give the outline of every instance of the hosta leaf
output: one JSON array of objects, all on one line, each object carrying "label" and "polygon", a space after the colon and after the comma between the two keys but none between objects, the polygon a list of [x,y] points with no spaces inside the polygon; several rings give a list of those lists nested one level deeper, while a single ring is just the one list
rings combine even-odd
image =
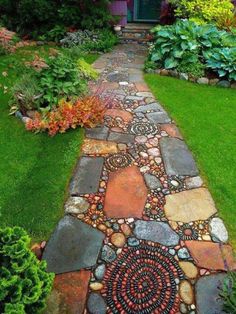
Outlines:
[{"label": "hosta leaf", "polygon": [[177,67],[178,63],[177,60],[176,60],[172,58],[167,58],[169,59],[166,59],[164,64],[166,69],[171,69]]}]

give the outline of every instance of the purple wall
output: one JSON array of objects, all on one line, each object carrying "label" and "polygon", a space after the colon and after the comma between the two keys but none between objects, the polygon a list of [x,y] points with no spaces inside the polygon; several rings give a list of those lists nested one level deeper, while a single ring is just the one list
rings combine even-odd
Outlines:
[{"label": "purple wall", "polygon": [[116,16],[120,16],[122,17],[120,21],[117,24],[124,26],[127,24],[127,13],[128,15],[127,6],[127,1],[120,1],[114,0],[110,5],[110,10],[111,14]]}]

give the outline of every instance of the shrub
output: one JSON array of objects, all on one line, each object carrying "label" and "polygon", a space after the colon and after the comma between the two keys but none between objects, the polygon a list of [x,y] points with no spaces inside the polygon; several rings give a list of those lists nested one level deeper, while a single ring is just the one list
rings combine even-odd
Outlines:
[{"label": "shrub", "polygon": [[102,30],[90,31],[86,30],[84,31],[80,30],[76,32],[67,33],[66,37],[60,41],[61,43],[64,47],[68,47],[79,46],[81,50],[90,51],[106,52],[107,51],[111,49],[118,41],[117,36],[112,32],[108,30],[104,29]]},{"label": "shrub", "polygon": [[42,36],[40,38],[41,40],[46,41],[52,41],[58,43],[59,43],[61,39],[65,36],[66,32],[66,27],[61,25],[55,25],[51,30],[47,32]]},{"label": "shrub", "polygon": [[39,262],[34,254],[29,250],[30,239],[24,230],[18,227],[1,229],[0,230],[0,275],[1,279],[0,292],[0,313],[9,314],[21,314],[41,313],[45,306],[45,300],[51,289],[54,277],[54,275],[46,272],[46,261]]},{"label": "shrub", "polygon": [[205,72],[205,65],[201,63],[198,59],[199,58],[195,58],[197,59],[195,63],[190,63],[190,64],[185,62],[185,60],[182,61],[177,67],[177,71],[181,73],[186,73],[190,75],[191,77],[195,78],[199,78],[204,76]]},{"label": "shrub", "polygon": [[224,302],[223,309],[225,312],[231,314],[236,312],[236,273],[234,272],[229,272],[228,275],[224,281],[223,284],[220,294]]},{"label": "shrub", "polygon": [[230,80],[235,80],[236,82],[236,47],[232,48],[215,48],[207,51],[203,54],[206,61],[206,66],[212,70],[218,73],[219,77],[225,77]]},{"label": "shrub", "polygon": [[30,34],[35,37],[43,34],[52,29],[56,25],[62,25],[70,27],[72,26],[77,28],[88,29],[104,28],[109,27],[113,19],[108,9],[109,0],[61,0],[62,1],[54,0],[0,0],[0,14],[2,23],[7,27],[23,34]]},{"label": "shrub", "polygon": [[109,99],[101,99],[98,95],[94,95],[81,98],[74,102],[70,101],[63,100],[59,103],[58,107],[53,109],[52,111],[41,113],[37,113],[34,119],[27,122],[26,126],[27,130],[34,132],[40,132],[47,131],[51,137],[59,133],[63,133],[70,128],[74,129],[79,126],[89,128],[94,127],[102,122],[107,106],[109,103]]},{"label": "shrub", "polygon": [[201,24],[204,23],[215,23],[222,26],[222,16],[230,18],[234,16],[233,11],[234,7],[231,0],[212,0],[208,1],[204,0],[171,0],[169,1],[177,7],[175,11],[176,16],[183,18],[189,18],[192,20]]},{"label": "shrub", "polygon": [[73,60],[62,54],[60,54],[56,57],[52,57],[47,61],[48,67],[43,69],[37,74],[39,82],[39,90],[42,95],[39,99],[41,105],[53,107],[56,106],[61,98],[78,96],[86,91],[86,81],[81,77],[79,69],[77,65]]},{"label": "shrub", "polygon": [[177,69],[183,71],[184,69],[189,73],[198,76],[203,72],[205,63],[208,68],[218,73],[220,77],[225,77],[228,79],[235,80],[235,65],[236,35],[222,30],[218,30],[214,25],[200,25],[188,20],[178,20],[175,25],[167,26],[157,26],[152,31],[154,34],[155,40],[153,46],[151,47],[148,59],[150,65],[153,67],[153,61],[157,67],[169,69]]},{"label": "shrub", "polygon": [[77,63],[78,65],[79,70],[81,75],[86,79],[91,80],[96,80],[98,77],[98,72],[89,64],[82,58],[80,58]]},{"label": "shrub", "polygon": [[13,113],[18,110],[19,110],[24,114],[26,114],[26,111],[29,110],[38,108],[37,103],[37,99],[39,99],[41,95],[39,89],[38,81],[37,80],[35,76],[29,73],[30,74],[23,74],[21,78],[15,84],[12,89],[12,96],[10,101],[9,104],[11,107],[11,113]]}]

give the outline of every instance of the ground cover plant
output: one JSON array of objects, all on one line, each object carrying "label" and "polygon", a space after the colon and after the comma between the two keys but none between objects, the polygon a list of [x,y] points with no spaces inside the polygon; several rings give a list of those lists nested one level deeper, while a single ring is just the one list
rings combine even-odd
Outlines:
[{"label": "ground cover plant", "polygon": [[235,204],[236,200],[235,177],[236,176],[234,164],[236,163],[236,148],[234,144],[236,140],[236,129],[235,125],[236,113],[236,94],[234,90],[217,87],[202,86],[168,77],[159,76],[154,74],[147,74],[145,77],[146,81],[154,94],[178,125],[186,141],[194,155],[203,176],[213,196],[220,215],[224,220],[229,231],[231,242],[236,249],[236,232],[235,228],[236,220]]},{"label": "ground cover plant", "polygon": [[236,273],[234,272],[229,272],[223,283],[223,286],[222,286],[220,295],[222,298],[224,302],[223,310],[227,313],[231,314],[236,312]]},{"label": "ground cover plant", "polygon": [[[49,55],[51,47],[44,46],[42,47],[28,47],[17,50],[14,54],[6,55],[0,57],[0,150],[1,159],[0,168],[1,173],[0,192],[0,225],[1,227],[18,225],[24,227],[34,240],[40,240],[47,239],[59,219],[63,214],[63,204],[66,197],[66,191],[72,171],[78,157],[83,137],[83,131],[80,129],[52,138],[45,134],[40,134],[36,135],[26,131],[22,121],[9,115],[9,107],[8,103],[11,96],[10,90],[21,73],[21,64],[25,62],[32,62],[35,58],[35,54],[43,58]],[[98,55],[83,55],[86,62],[93,63]]]},{"label": "ground cover plant", "polygon": [[151,47],[146,68],[162,68],[174,70],[191,74],[196,77],[202,76],[206,70],[213,72],[218,77],[229,80],[236,81],[236,35],[223,30],[219,30],[216,26],[209,24],[203,25],[199,25],[194,22],[187,20],[178,20],[174,25],[166,26],[157,26],[151,31],[154,35],[154,42],[152,47]]},{"label": "ground cover plant", "polygon": [[46,262],[44,261],[40,262],[29,248],[30,243],[30,239],[27,234],[22,228],[15,227],[13,228],[6,228],[0,229],[0,274],[1,278],[0,293],[0,312],[6,314],[20,314],[41,313],[45,306],[46,298],[51,291],[54,278],[54,274],[46,272]]}]

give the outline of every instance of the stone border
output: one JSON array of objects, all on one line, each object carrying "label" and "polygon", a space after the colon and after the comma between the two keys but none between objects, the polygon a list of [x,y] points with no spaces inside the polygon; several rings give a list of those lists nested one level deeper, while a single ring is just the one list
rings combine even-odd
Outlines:
[{"label": "stone border", "polygon": [[186,73],[180,73],[175,70],[159,69],[155,70],[148,70],[145,72],[149,73],[153,73],[158,74],[162,76],[166,76],[178,78],[182,80],[189,81],[195,83],[197,83],[203,85],[218,86],[226,88],[231,88],[236,89],[236,82],[231,82],[227,80],[221,80],[217,78],[213,79],[209,79],[206,77],[195,78],[191,76]]}]

